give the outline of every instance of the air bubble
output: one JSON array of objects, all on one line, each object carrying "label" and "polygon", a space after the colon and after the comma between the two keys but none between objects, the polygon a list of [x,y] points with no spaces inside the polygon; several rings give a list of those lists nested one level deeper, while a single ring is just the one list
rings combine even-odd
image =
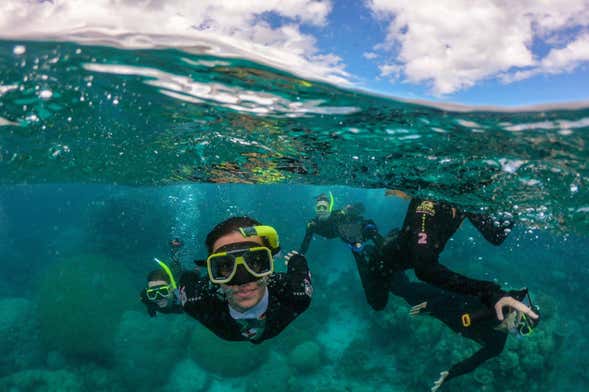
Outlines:
[{"label": "air bubble", "polygon": [[51,98],[53,94],[51,90],[43,90],[39,93],[39,97],[46,100]]},{"label": "air bubble", "polygon": [[26,54],[26,47],[23,45],[15,45],[13,49],[13,54],[18,55],[23,55],[25,52]]}]

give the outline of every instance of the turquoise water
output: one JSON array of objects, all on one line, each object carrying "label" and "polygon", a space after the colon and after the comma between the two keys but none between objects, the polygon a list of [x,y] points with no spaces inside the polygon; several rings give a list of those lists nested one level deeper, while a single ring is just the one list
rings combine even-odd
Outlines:
[{"label": "turquoise water", "polygon": [[130,50],[68,43],[0,42],[0,252],[6,277],[0,281],[0,390],[8,390],[174,390],[310,390],[333,391],[428,390],[439,373],[477,347],[431,318],[412,319],[403,302],[393,297],[384,312],[376,313],[367,308],[350,251],[341,242],[315,238],[308,255],[316,292],[311,307],[280,336],[257,347],[244,343],[225,343],[185,316],[148,318],[137,298],[154,258],[168,256],[167,240],[178,235],[187,243],[181,258],[186,267],[205,254],[203,238],[214,224],[231,215],[246,214],[277,227],[284,249],[298,248],[307,222],[313,215],[313,196],[332,190],[338,206],[361,201],[382,232],[401,225],[407,202],[384,194],[386,189],[399,189],[411,195],[452,201],[466,210],[516,214],[518,223],[502,247],[492,247],[468,224],[463,225],[442,254],[441,262],[469,276],[495,280],[508,287],[529,286],[545,317],[536,334],[528,339],[510,338],[506,351],[471,374],[449,382],[442,390],[531,391],[587,389],[588,342],[585,333],[588,273],[586,248],[589,242],[588,148],[589,108],[567,107],[504,111],[445,108],[375,96],[297,77],[247,60],[217,57],[172,49]]}]

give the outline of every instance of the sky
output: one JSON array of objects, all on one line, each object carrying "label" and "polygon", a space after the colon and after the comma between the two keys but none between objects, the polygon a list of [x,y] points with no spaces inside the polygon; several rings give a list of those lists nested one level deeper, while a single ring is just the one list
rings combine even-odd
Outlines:
[{"label": "sky", "polygon": [[516,106],[589,100],[589,0],[287,0],[27,0],[1,0],[0,5],[0,39],[42,38],[71,39],[80,31],[90,29],[109,35],[133,33],[152,37],[148,40],[133,40],[125,45],[188,45],[197,41],[217,44],[220,55],[245,57],[311,79],[324,80],[334,84],[404,98],[478,105]]}]

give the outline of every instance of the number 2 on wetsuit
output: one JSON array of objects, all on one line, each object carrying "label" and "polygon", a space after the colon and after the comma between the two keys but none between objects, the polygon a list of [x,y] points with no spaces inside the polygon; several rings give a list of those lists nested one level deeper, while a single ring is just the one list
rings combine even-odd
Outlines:
[{"label": "number 2 on wetsuit", "polygon": [[427,233],[421,232],[422,233],[418,233],[418,244],[427,244]]}]

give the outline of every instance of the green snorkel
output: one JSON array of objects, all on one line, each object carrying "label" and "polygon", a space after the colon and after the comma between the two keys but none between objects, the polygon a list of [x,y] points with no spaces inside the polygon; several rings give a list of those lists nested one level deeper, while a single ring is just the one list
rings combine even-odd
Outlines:
[{"label": "green snorkel", "polygon": [[330,200],[329,205],[329,212],[331,213],[333,211],[334,203],[334,199],[333,195],[331,191],[329,191],[329,196]]},{"label": "green snorkel", "polygon": [[163,262],[156,258],[154,258],[154,259],[166,273],[170,279],[170,283],[173,290],[177,289],[177,285],[173,275],[169,267]]}]

